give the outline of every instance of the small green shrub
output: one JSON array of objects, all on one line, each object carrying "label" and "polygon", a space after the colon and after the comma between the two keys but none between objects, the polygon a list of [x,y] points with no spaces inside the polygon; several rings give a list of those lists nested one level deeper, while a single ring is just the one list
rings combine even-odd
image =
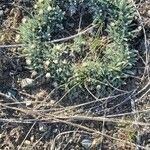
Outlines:
[{"label": "small green shrub", "polygon": [[[136,62],[136,51],[130,48],[129,42],[132,36],[132,29],[131,27],[134,15],[134,8],[125,0],[116,0],[112,1],[106,0],[70,0],[66,1],[60,0],[40,0],[35,4],[34,17],[32,18],[27,18],[25,23],[20,26],[21,41],[26,44],[26,48],[22,51],[27,54],[26,58],[31,68],[43,74],[49,73],[51,79],[59,84],[65,84],[69,86],[77,84],[81,85],[87,81],[94,85],[99,82],[108,85],[117,86],[121,84],[123,80],[122,79],[126,77],[129,71]],[[92,24],[97,26],[88,34],[78,36],[72,40],[55,44],[53,43],[47,44],[50,40],[66,37],[68,32],[71,34],[76,33],[81,16],[82,17],[81,26],[81,30]]]}]

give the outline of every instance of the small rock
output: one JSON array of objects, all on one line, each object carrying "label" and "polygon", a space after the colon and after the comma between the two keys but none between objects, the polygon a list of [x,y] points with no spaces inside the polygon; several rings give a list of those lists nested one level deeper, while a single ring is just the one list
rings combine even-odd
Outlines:
[{"label": "small rock", "polygon": [[47,128],[45,124],[41,123],[39,123],[39,131],[44,132],[48,129]]},{"label": "small rock", "polygon": [[22,80],[21,83],[21,87],[23,88],[32,87],[34,82],[34,80],[29,78],[26,78]]},{"label": "small rock", "polygon": [[4,14],[3,10],[0,10],[0,16],[1,18]]},{"label": "small rock", "polygon": [[83,139],[81,142],[82,146],[87,150],[91,147],[92,143],[93,142],[89,139]]},{"label": "small rock", "polygon": [[25,140],[24,144],[26,145],[30,145],[32,143],[28,140]]},{"label": "small rock", "polygon": [[33,142],[35,138],[34,139],[34,135],[30,137],[31,142]]},{"label": "small rock", "polygon": [[25,104],[26,102],[26,107],[27,107],[32,105],[32,101],[26,101]]}]

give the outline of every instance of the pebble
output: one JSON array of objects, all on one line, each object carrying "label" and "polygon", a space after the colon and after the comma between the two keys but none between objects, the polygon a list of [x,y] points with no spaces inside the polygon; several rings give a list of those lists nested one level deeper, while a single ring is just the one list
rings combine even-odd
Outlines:
[{"label": "pebble", "polygon": [[89,139],[84,139],[81,141],[81,145],[87,150],[91,147],[92,143],[93,142]]},{"label": "pebble", "polygon": [[32,105],[32,101],[27,101],[25,102],[26,106],[27,107]]},{"label": "pebble", "polygon": [[41,123],[39,123],[39,131],[44,132],[48,129],[47,128],[45,124]]},{"label": "pebble", "polygon": [[4,14],[3,10],[0,10],[0,16],[1,18]]},{"label": "pebble", "polygon": [[26,145],[30,145],[32,143],[28,140],[25,140],[24,144]]},{"label": "pebble", "polygon": [[30,137],[31,142],[33,142],[35,138],[34,135]]},{"label": "pebble", "polygon": [[21,80],[21,87],[24,88],[32,87],[34,82],[34,80],[29,78],[24,78],[26,79]]}]

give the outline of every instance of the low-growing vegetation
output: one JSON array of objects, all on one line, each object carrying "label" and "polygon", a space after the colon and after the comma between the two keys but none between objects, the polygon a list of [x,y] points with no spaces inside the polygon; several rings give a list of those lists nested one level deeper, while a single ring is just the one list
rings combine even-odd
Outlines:
[{"label": "low-growing vegetation", "polygon": [[[74,0],[68,1],[53,1],[47,0],[45,1],[39,0],[34,6],[33,16],[26,17],[25,20],[20,27],[21,42],[27,45],[23,52],[27,55],[26,60],[30,67],[35,70],[40,74],[44,74],[59,85],[64,84],[70,87],[71,86],[77,84],[81,85],[85,82],[87,82],[94,86],[97,85],[113,86],[118,87],[124,78],[125,78],[132,73],[131,67],[136,63],[136,52],[129,44],[133,34],[133,20],[135,15],[133,6],[125,0],[120,1],[116,0],[111,2],[103,0],[78,1]],[[89,32],[81,35],[80,32],[91,26],[93,26]],[[66,40],[64,39],[73,33],[76,34],[75,38]]]}]

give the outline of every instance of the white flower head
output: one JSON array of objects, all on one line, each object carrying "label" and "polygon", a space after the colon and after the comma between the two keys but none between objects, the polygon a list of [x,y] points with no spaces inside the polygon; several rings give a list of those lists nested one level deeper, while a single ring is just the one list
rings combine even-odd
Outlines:
[{"label": "white flower head", "polygon": [[56,44],[55,49],[60,50],[61,49],[61,45],[57,45]]},{"label": "white flower head", "polygon": [[62,70],[62,68],[60,68],[56,71],[61,72]]},{"label": "white flower head", "polygon": [[49,60],[45,61],[44,65],[45,64],[47,66],[49,66],[50,62]]},{"label": "white flower head", "polygon": [[31,47],[32,49],[36,47],[35,44],[32,44]]},{"label": "white flower head", "polygon": [[57,64],[58,62],[58,60],[53,60],[53,63]]},{"label": "white flower head", "polygon": [[42,10],[44,9],[40,9],[39,12],[40,15],[42,15],[44,11]]},{"label": "white flower head", "polygon": [[38,6],[35,4],[34,7],[36,10]]},{"label": "white flower head", "polygon": [[24,17],[22,20],[23,25],[25,22],[26,24],[27,18]]},{"label": "white flower head", "polygon": [[39,3],[41,3],[45,0],[38,0]]},{"label": "white flower head", "polygon": [[30,59],[26,59],[26,63],[27,65],[31,65],[31,60]]},{"label": "white flower head", "polygon": [[50,73],[46,73],[45,77],[46,75],[46,78],[50,78],[51,74],[50,76]]},{"label": "white flower head", "polygon": [[50,6],[48,6],[47,11],[51,11],[52,9],[52,7]]}]

